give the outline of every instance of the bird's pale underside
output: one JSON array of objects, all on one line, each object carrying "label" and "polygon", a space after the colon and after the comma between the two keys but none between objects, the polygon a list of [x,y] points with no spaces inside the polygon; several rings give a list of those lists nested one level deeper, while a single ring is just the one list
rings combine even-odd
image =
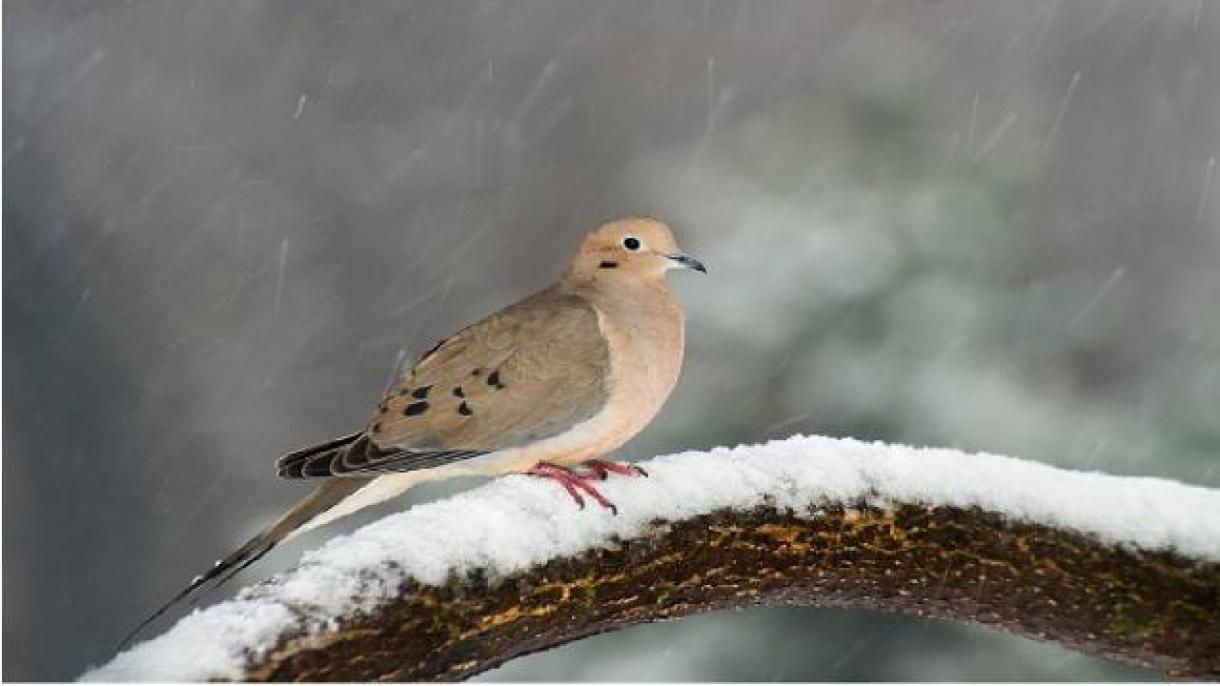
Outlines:
[{"label": "bird's pale underside", "polygon": [[704,271],[702,264],[679,251],[667,225],[649,217],[630,217],[606,223],[588,235],[565,272],[553,285],[442,340],[395,380],[364,430],[281,457],[276,466],[281,478],[323,478],[320,487],[239,549],[223,559],[146,622],[208,582],[222,583],[286,538],[400,494],[417,483],[463,475],[530,473],[556,480],[583,506],[582,492],[613,508],[587,481],[590,476],[637,473],[631,469],[602,459],[640,431],[656,414],[676,383],[683,358],[683,315],[663,275],[673,267]]}]

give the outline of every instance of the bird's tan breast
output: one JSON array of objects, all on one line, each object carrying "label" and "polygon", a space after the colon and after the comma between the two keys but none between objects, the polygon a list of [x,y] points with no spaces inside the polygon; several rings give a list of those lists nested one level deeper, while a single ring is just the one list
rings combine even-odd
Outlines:
[{"label": "bird's tan breast", "polygon": [[684,345],[684,324],[681,309],[666,290],[627,300],[593,305],[599,314],[599,323],[608,342],[611,372],[606,412],[608,425],[612,427],[613,444],[606,451],[614,450],[641,430],[655,417],[675,386],[682,366]]},{"label": "bird's tan breast", "polygon": [[597,327],[605,340],[608,362],[605,380],[605,403],[594,415],[559,434],[524,446],[499,451],[454,468],[469,473],[499,473],[524,470],[540,462],[570,465],[613,452],[642,430],[655,416],[676,384],[682,363],[684,338],[682,312],[666,289],[637,292],[616,293],[607,297],[586,297],[597,316]]}]

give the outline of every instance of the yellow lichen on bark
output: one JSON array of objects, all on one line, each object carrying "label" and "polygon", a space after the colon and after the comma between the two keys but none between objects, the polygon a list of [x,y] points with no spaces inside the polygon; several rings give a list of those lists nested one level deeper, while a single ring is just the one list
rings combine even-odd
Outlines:
[{"label": "yellow lichen on bark", "polygon": [[1076,533],[1006,519],[986,511],[898,504],[883,509],[861,505],[795,513],[764,507],[747,512],[725,511],[675,522],[657,522],[642,535],[572,557],[558,559],[489,584],[480,574],[436,587],[407,582],[395,600],[371,614],[346,617],[337,629],[318,636],[284,638],[276,650],[261,658],[251,657],[247,675],[250,680],[449,680],[465,678],[513,658],[604,631],[709,610],[775,603],[868,608],[971,621],[1135,664],[1158,667],[1176,675],[1220,676],[1220,566],[1173,555],[1122,549]]}]

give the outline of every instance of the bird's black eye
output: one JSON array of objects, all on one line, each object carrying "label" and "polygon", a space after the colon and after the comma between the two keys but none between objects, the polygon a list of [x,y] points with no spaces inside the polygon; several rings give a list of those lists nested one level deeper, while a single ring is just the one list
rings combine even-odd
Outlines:
[{"label": "bird's black eye", "polygon": [[637,251],[641,246],[641,241],[637,238],[633,236],[629,236],[623,239],[622,244],[624,248],[630,251]]}]

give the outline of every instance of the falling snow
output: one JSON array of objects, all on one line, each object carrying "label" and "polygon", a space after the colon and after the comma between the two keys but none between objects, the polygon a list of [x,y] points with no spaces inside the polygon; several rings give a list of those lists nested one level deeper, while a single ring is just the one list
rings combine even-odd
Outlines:
[{"label": "falling snow", "polygon": [[[654,212],[674,224],[684,247],[709,262],[711,278],[674,283],[687,315],[687,362],[675,397],[628,450],[637,455],[816,431],[1043,457],[1059,466],[1220,484],[1220,226],[1216,195],[1220,132],[1220,1],[1028,0],[1024,2],[571,2],[73,3],[33,1],[5,3],[5,381],[6,541],[6,619],[5,678],[63,680],[104,659],[117,639],[202,564],[286,508],[299,493],[271,476],[277,454],[363,425],[388,374],[451,332],[546,284],[591,223],[619,213]],[[1006,669],[1034,679],[1153,678],[1061,653],[1062,667],[1020,641],[955,632],[936,661],[891,617],[856,642],[851,618],[804,612],[801,619],[743,626],[738,616],[668,626],[665,642],[682,646],[657,663],[625,652],[620,636],[532,658],[488,677],[602,679],[1004,679]],[[547,489],[509,479],[478,496],[547,503]],[[814,629],[853,639],[784,646],[769,637]],[[243,639],[257,641],[282,609],[274,604]],[[202,637],[195,670],[217,664]],[[290,549],[245,574],[280,569]]]}]

